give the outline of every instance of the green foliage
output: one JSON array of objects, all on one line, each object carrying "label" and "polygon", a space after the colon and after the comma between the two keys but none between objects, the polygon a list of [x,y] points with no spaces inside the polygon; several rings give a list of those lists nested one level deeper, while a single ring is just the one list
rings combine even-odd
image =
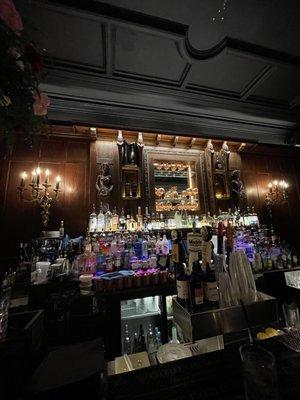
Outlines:
[{"label": "green foliage", "polygon": [[25,139],[30,144],[35,136],[45,130],[45,124],[46,116],[39,116],[35,115],[33,107],[34,101],[33,95],[39,92],[38,86],[40,81],[43,60],[40,54],[36,49],[36,46],[30,41],[24,33],[17,35],[0,19],[0,125],[0,137],[4,137],[8,146],[12,147],[15,141],[19,138]]}]

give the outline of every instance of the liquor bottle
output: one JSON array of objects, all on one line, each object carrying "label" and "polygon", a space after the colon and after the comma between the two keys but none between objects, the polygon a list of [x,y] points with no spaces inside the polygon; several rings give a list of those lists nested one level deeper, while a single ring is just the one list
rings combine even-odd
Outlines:
[{"label": "liquor bottle", "polygon": [[114,210],[113,210],[111,226],[112,231],[117,231],[119,227],[119,217],[117,213],[116,207],[114,207]]},{"label": "liquor bottle", "polygon": [[219,221],[217,231],[217,254],[223,254],[223,239],[224,231],[223,222],[221,221]]},{"label": "liquor bottle", "polygon": [[207,263],[205,275],[204,288],[204,296],[206,303],[212,306],[216,306],[219,300],[219,296],[217,283],[215,274],[208,263]]},{"label": "liquor bottle", "polygon": [[163,255],[168,255],[169,253],[169,243],[167,239],[166,234],[164,234],[163,237],[161,247],[161,251]]},{"label": "liquor bottle", "polygon": [[119,225],[120,231],[124,231],[126,228],[126,222],[124,213],[124,209],[122,208],[120,217],[119,221]]},{"label": "liquor bottle", "polygon": [[112,225],[112,214],[109,209],[109,205],[108,204],[108,208],[105,214],[105,230],[107,231],[111,231]]},{"label": "liquor bottle", "polygon": [[126,181],[124,186],[125,192],[125,197],[131,197],[131,185],[129,181]]},{"label": "liquor bottle", "polygon": [[145,351],[146,351],[146,345],[144,333],[143,328],[141,323],[140,325],[139,335],[138,339],[140,352]]},{"label": "liquor bottle", "polygon": [[201,269],[199,261],[194,261],[193,266],[193,268],[190,281],[190,288],[191,292],[192,304],[195,307],[199,306],[203,304],[204,295],[203,290],[203,285],[204,275]]},{"label": "liquor bottle", "polygon": [[129,160],[128,158],[129,163],[133,165],[137,165],[137,154],[136,147],[135,143],[133,143],[129,145]]},{"label": "liquor bottle", "polygon": [[133,232],[135,232],[137,229],[137,223],[134,218],[132,214],[131,216],[130,221],[130,228],[129,230]]},{"label": "liquor bottle", "polygon": [[172,334],[172,340],[171,338],[170,343],[177,343],[177,344],[181,342],[178,339],[176,326],[174,325],[173,324],[171,332]]},{"label": "liquor bottle", "polygon": [[110,244],[110,255],[114,256],[118,249],[117,244],[117,242],[115,236],[114,236],[111,241]]},{"label": "liquor bottle", "polygon": [[189,304],[189,277],[186,273],[186,264],[182,262],[177,266],[176,271],[176,279],[177,295],[177,299],[180,304],[184,307],[187,308]]},{"label": "liquor bottle", "polygon": [[145,239],[145,236],[142,240],[142,257],[146,259],[148,259],[148,240]]},{"label": "liquor bottle", "polygon": [[228,221],[226,229],[226,247],[227,259],[229,262],[229,258],[231,251],[232,253],[234,242],[234,233],[233,228],[230,222],[231,221]]},{"label": "liquor bottle", "polygon": [[141,212],[141,208],[142,207],[138,206],[138,211],[136,216],[137,228],[138,231],[142,231],[143,229],[143,218]]},{"label": "liquor bottle", "polygon": [[139,343],[138,336],[137,332],[134,333],[134,337],[133,346],[132,353],[136,353],[140,352],[140,348]]},{"label": "liquor bottle", "polygon": [[147,350],[149,354],[150,355],[156,352],[157,350],[157,346],[155,333],[153,331],[152,324],[150,323],[148,328],[147,339]]},{"label": "liquor bottle", "polygon": [[100,232],[104,231],[105,229],[105,218],[102,207],[102,203],[101,202],[99,213],[97,219],[97,231]]},{"label": "liquor bottle", "polygon": [[189,256],[188,257],[188,273],[191,274],[194,261],[198,260],[199,258],[199,253],[201,252],[202,248],[202,238],[201,234],[195,231],[195,227],[194,225],[193,230],[193,231],[188,233],[187,236],[187,247]]},{"label": "liquor bottle", "polygon": [[151,231],[154,229],[154,213],[152,213],[152,217],[149,213],[148,218],[148,230]]},{"label": "liquor bottle", "polygon": [[182,228],[187,228],[187,211],[185,210],[183,214],[182,212],[181,218],[181,222]]},{"label": "liquor bottle", "polygon": [[195,217],[195,227],[196,229],[201,227],[201,223],[200,222],[199,217],[197,214]]},{"label": "liquor bottle", "polygon": [[132,352],[132,346],[130,334],[128,326],[128,324],[125,324],[124,334],[123,349],[124,354],[131,354]]},{"label": "liquor bottle", "polygon": [[130,231],[130,225],[131,219],[130,214],[127,214],[126,217],[126,230],[129,231]]},{"label": "liquor bottle", "polygon": [[128,145],[126,141],[124,140],[123,144],[122,145],[121,152],[122,160],[122,164],[124,165],[128,164]]},{"label": "liquor bottle", "polygon": [[91,215],[90,213],[89,226],[89,233],[96,232],[97,228],[97,216],[95,210],[95,204],[93,204],[93,207]]},{"label": "liquor bottle", "polygon": [[60,222],[59,235],[61,239],[64,235],[64,221],[62,221]]},{"label": "liquor bottle", "polygon": [[175,221],[175,225],[177,229],[183,228],[182,227],[182,216],[180,212],[178,211],[176,211],[174,217]]},{"label": "liquor bottle", "polygon": [[192,228],[193,227],[193,223],[194,223],[193,219],[191,215],[188,215],[187,222],[187,226],[188,228]]},{"label": "liquor bottle", "polygon": [[162,250],[162,240],[159,234],[157,235],[156,246],[156,253],[157,255],[161,254]]},{"label": "liquor bottle", "polygon": [[155,330],[156,342],[156,350],[160,349],[159,348],[162,344],[161,337],[161,333],[156,326]]},{"label": "liquor bottle", "polygon": [[136,237],[135,243],[134,244],[134,248],[135,254],[138,259],[141,259],[142,257],[142,241],[141,237]]},{"label": "liquor bottle", "polygon": [[159,227],[159,229],[164,229],[165,227],[165,223],[163,214],[161,212],[160,216]]}]

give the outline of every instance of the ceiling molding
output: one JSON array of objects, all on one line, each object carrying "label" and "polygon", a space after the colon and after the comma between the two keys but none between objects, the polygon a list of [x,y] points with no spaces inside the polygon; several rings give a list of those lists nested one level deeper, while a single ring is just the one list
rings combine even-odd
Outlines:
[{"label": "ceiling molding", "polygon": [[158,30],[180,36],[184,39],[185,48],[188,55],[191,59],[198,60],[207,60],[215,57],[227,48],[236,51],[244,53],[249,53],[263,59],[266,59],[276,63],[285,63],[293,65],[300,65],[300,58],[293,55],[275,50],[269,48],[230,37],[225,37],[217,44],[211,48],[202,50],[196,48],[190,43],[188,35],[189,30],[189,26],[181,23],[131,10],[98,1],[86,0],[76,0],[76,4],[73,0],[56,0],[54,4],[80,10],[117,20],[121,20],[133,24],[155,29]]},{"label": "ceiling molding", "polygon": [[107,127],[118,129],[130,129],[139,131],[160,132],[164,132],[172,134],[182,134],[182,132],[192,136],[209,138],[213,137],[221,139],[234,140],[243,140],[252,143],[260,142],[265,143],[284,144],[284,140],[287,134],[294,130],[292,128],[250,123],[246,120],[242,121],[237,121],[226,119],[216,119],[183,114],[179,114],[176,112],[170,112],[166,113],[152,110],[132,108],[124,106],[122,107],[114,105],[105,105],[97,103],[83,103],[68,99],[52,99],[52,105],[49,116],[50,120],[56,123],[61,123],[64,121],[70,124],[90,124],[94,126]]},{"label": "ceiling molding", "polygon": [[[25,9],[24,20],[32,18],[32,25],[40,23],[37,16],[43,13],[43,24],[57,16],[63,41],[59,46],[49,37],[52,29],[50,23],[44,40],[49,40],[53,50],[59,56],[46,59],[47,82],[41,87],[51,96],[50,116],[52,120],[90,124],[102,126],[137,129],[158,132],[163,130],[177,135],[181,132],[209,137],[215,136],[255,142],[274,143],[283,143],[285,135],[300,127],[299,100],[298,92],[294,100],[281,100],[279,96],[275,98],[264,96],[269,91],[259,90],[260,97],[255,93],[272,75],[276,68],[290,70],[285,65],[292,65],[297,75],[300,61],[299,57],[227,36],[210,49],[201,50],[192,46],[189,40],[189,26],[184,24],[91,0],[57,0],[53,2],[39,0],[17,0]],[[207,78],[191,84],[191,72],[194,65],[198,67],[208,63]],[[66,54],[60,48],[68,50],[69,37],[64,28],[69,21],[79,50],[69,47],[70,60],[61,58]],[[226,71],[227,86],[220,81],[214,85],[219,65]],[[161,62],[161,57],[171,47],[171,64]],[[122,32],[132,31],[132,40],[122,42]],[[149,43],[147,59],[143,59],[139,50]],[[89,20],[93,21],[92,27],[82,40],[82,28],[90,26]],[[87,46],[93,32],[100,41],[94,40],[92,46]],[[121,41],[116,44],[116,30],[120,28]],[[242,67],[245,72],[239,80],[234,79]],[[118,44],[120,52],[117,66],[115,50]],[[259,62],[246,63],[251,59]],[[214,71],[210,74],[210,63]],[[98,52],[101,58],[97,64]],[[236,62],[242,58],[245,62]]]},{"label": "ceiling molding", "polygon": [[276,68],[276,67],[268,65],[266,65],[246,86],[242,92],[240,94],[240,99],[243,101],[247,100],[248,98],[255,90],[257,88],[267,79],[271,76]]}]

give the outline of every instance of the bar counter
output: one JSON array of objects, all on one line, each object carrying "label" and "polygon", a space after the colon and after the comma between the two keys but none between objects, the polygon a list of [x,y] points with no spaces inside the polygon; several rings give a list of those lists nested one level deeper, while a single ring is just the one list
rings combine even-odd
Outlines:
[{"label": "bar counter", "polygon": [[[217,399],[240,400],[245,399],[242,377],[242,371],[239,353],[239,346],[243,343],[229,345],[223,350],[201,355],[122,374],[110,376],[108,380],[108,391],[110,400],[131,400],[136,399],[151,400],[155,399],[166,400],[189,400],[198,399],[213,400]],[[297,400],[300,396],[300,355],[284,346],[275,339],[268,339],[258,343],[272,353],[276,359],[280,398],[282,400]]]}]

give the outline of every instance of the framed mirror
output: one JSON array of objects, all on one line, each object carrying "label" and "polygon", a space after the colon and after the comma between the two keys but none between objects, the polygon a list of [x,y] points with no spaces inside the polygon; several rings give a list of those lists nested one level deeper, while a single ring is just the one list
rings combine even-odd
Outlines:
[{"label": "framed mirror", "polygon": [[204,196],[205,191],[204,188],[205,182],[201,161],[204,152],[189,152],[189,156],[186,152],[170,149],[170,151],[157,149],[145,149],[145,165],[147,165],[145,178],[147,191],[145,199],[149,199],[149,205],[151,213],[173,213],[180,211],[190,213],[204,213],[206,208]]}]

